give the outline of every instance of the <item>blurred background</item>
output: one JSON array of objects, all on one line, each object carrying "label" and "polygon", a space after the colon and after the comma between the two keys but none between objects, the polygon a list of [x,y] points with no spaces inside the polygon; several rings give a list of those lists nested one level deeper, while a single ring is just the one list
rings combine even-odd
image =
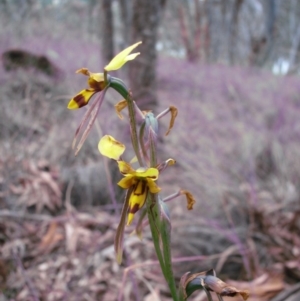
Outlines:
[{"label": "blurred background", "polygon": [[[165,136],[169,121],[168,116],[160,122],[159,160],[174,158],[178,162],[159,177],[163,198],[181,189],[190,190],[197,202],[193,211],[187,211],[185,199],[181,197],[169,203],[172,220],[172,245],[175,275],[178,280],[187,271],[198,272],[214,268],[220,278],[241,289],[246,288],[251,292],[250,301],[295,301],[300,299],[300,206],[300,87],[299,82],[300,2],[295,0],[0,0],[0,288],[0,300],[81,300],[172,300],[155,259],[150,232],[146,226],[142,242],[132,232],[135,226],[126,228],[124,262],[119,267],[114,259],[113,242],[124,196],[116,184],[120,176],[113,163],[103,159],[97,151],[98,138],[107,133],[126,143],[130,142],[128,124],[116,116],[113,106],[122,99],[110,90],[101,108],[97,122],[79,154],[75,157],[71,146],[75,131],[86,109],[70,112],[66,106],[72,97],[87,86],[86,77],[74,72],[83,67],[99,73],[115,54],[137,41],[144,41],[139,47],[140,56],[115,73],[128,84],[138,105],[144,110],[151,109],[157,114],[172,105],[180,110],[174,128],[169,135]],[[196,292],[190,299],[197,301],[206,300],[202,293]],[[127,156],[129,161],[132,151],[129,147]]]}]

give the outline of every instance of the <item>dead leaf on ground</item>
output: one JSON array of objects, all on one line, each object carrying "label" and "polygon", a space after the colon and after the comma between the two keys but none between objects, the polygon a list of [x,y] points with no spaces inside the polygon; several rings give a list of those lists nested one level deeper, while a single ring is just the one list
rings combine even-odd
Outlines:
[{"label": "dead leaf on ground", "polygon": [[47,231],[45,235],[43,237],[40,244],[39,243],[38,249],[40,253],[48,253],[52,251],[59,243],[59,242],[63,240],[64,236],[62,233],[60,233],[58,226],[56,222],[52,222],[49,226]]},{"label": "dead leaf on ground", "polygon": [[284,284],[282,275],[278,274],[273,275],[269,273],[264,273],[264,274],[250,282],[235,281],[231,280],[225,282],[234,286],[239,289],[248,289],[250,293],[250,297],[249,297],[248,301],[269,301],[273,297],[277,295],[278,293],[284,289]]}]

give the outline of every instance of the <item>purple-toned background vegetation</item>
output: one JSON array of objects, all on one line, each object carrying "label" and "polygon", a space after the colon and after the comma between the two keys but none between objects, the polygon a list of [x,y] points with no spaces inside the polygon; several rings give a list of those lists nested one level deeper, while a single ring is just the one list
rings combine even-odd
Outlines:
[{"label": "purple-toned background vegetation", "polygon": [[[71,145],[74,133],[85,110],[69,111],[65,108],[70,98],[86,86],[86,77],[74,73],[78,68],[86,67],[95,72],[101,71],[100,46],[95,25],[91,26],[89,18],[95,21],[98,15],[94,11],[89,15],[85,3],[80,1],[60,7],[36,5],[22,17],[16,13],[2,18],[0,37],[0,54],[11,49],[20,49],[38,56],[45,55],[59,71],[58,76],[50,77],[33,68],[21,68],[7,72],[0,63],[0,246],[0,275],[3,279],[3,291],[0,295],[0,300],[115,300],[120,289],[126,299],[150,300],[143,297],[149,293],[149,286],[161,294],[162,300],[169,300],[165,286],[158,282],[160,271],[157,267],[130,276],[123,289],[121,280],[125,267],[118,267],[114,261],[112,245],[114,233],[119,216],[112,205],[112,189],[120,206],[123,196],[115,184],[120,176],[116,170],[111,173],[112,185],[107,175],[104,162],[97,149],[97,143],[101,134],[111,134],[120,140],[129,142],[127,123],[118,119],[113,106],[121,99],[116,93],[109,92],[99,115],[99,127],[94,129],[78,156],[74,157]],[[269,71],[253,67],[229,66],[225,64],[192,63],[182,59],[172,57],[165,51],[159,54],[157,69],[159,112],[171,105],[176,106],[179,112],[175,125],[169,136],[164,137],[169,121],[167,117],[161,121],[160,159],[174,158],[178,163],[161,174],[159,183],[164,197],[184,187],[194,194],[197,203],[193,211],[187,212],[183,197],[170,203],[173,225],[173,258],[196,256],[196,260],[174,265],[177,278],[187,271],[199,271],[213,267],[226,278],[251,281],[266,273],[278,292],[286,282],[293,283],[299,281],[299,241],[296,237],[299,225],[296,220],[299,209],[300,163],[300,88],[298,76],[275,76]],[[127,236],[125,266],[154,259],[149,231],[145,228],[145,238],[141,243],[135,237]],[[37,194],[41,190],[43,171],[51,174],[44,194]],[[14,224],[16,217],[34,213],[38,216]],[[270,270],[280,275],[280,284],[275,281]],[[269,300],[254,296],[252,300]],[[61,194],[53,195],[58,187]],[[40,188],[30,190],[35,185]]]}]

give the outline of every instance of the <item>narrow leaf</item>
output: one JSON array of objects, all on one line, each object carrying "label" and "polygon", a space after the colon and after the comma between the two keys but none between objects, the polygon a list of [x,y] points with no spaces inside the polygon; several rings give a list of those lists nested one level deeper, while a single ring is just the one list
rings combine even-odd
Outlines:
[{"label": "narrow leaf", "polygon": [[117,228],[114,244],[115,251],[116,255],[116,259],[119,265],[120,264],[122,263],[123,248],[124,232],[124,230],[126,222],[127,213],[129,205],[129,199],[132,192],[133,188],[129,188],[126,193],[125,200],[122,210],[121,214],[121,218],[119,224]]}]

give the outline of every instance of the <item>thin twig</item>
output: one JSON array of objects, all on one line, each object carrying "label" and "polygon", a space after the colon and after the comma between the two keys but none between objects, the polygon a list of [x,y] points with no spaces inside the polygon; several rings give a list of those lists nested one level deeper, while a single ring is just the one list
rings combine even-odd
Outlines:
[{"label": "thin twig", "polygon": [[28,288],[29,292],[31,295],[34,301],[40,301],[38,295],[38,293],[31,280],[28,276],[25,270],[19,255],[14,252],[14,257],[16,264],[19,268],[23,277]]}]

